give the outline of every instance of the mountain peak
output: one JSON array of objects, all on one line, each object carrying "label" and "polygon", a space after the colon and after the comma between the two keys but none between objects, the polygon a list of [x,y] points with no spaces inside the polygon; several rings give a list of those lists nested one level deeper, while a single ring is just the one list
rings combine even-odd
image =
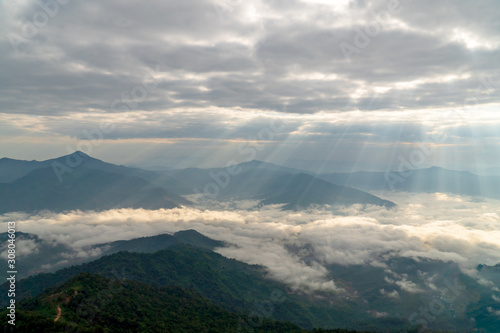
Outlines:
[{"label": "mountain peak", "polygon": [[81,156],[83,158],[89,159],[93,159],[92,157],[83,152],[79,150],[76,151],[72,154],[69,155],[77,154]]},{"label": "mountain peak", "polygon": [[70,158],[76,159],[80,159],[86,162],[89,161],[101,161],[99,160],[94,158],[83,152],[79,150],[76,151],[67,155],[65,155],[55,159],[55,160],[59,160],[63,159],[64,160]]},{"label": "mountain peak", "polygon": [[257,160],[253,160],[249,161],[240,163],[239,165],[243,167],[258,168],[262,168],[278,170],[294,173],[302,172],[302,170],[294,169],[286,167],[276,164],[268,162]]}]

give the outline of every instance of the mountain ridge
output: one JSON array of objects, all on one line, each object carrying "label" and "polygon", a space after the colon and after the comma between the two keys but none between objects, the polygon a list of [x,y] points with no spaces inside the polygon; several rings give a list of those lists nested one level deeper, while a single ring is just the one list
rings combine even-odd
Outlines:
[{"label": "mountain ridge", "polygon": [[[200,188],[204,191],[207,186],[216,186],[218,192],[215,199],[221,201],[246,200],[260,200],[261,204],[276,203],[283,203],[285,209],[302,209],[312,205],[328,205],[372,204],[393,208],[395,204],[367,193],[362,194],[357,190],[344,188],[337,184],[325,184],[313,175],[303,176],[309,178],[309,183],[318,185],[317,189],[300,181],[293,187],[294,177],[301,171],[255,160],[234,166],[236,171],[229,173],[227,168],[220,169],[204,169],[192,168],[166,171],[161,173],[129,168],[108,163],[91,157],[84,153],[78,151],[72,154],[41,162],[26,162],[30,167],[20,168],[24,172],[30,168],[36,168],[9,183],[0,183],[0,199],[4,199],[5,205],[0,209],[0,213],[16,211],[36,212],[41,210],[64,211],[77,209],[86,210],[103,210],[117,208],[143,208],[148,209],[173,208],[192,203],[181,196],[193,194]],[[283,196],[283,187],[287,187],[287,192],[294,193],[296,197]],[[5,163],[0,163],[0,170],[5,170]],[[11,179],[16,177],[16,172],[10,174]],[[267,183],[273,183],[274,187],[269,187]],[[9,178],[9,172],[3,178]]]},{"label": "mountain ridge", "polygon": [[59,212],[78,209],[83,210],[104,210],[116,208],[144,208],[148,209],[171,208],[179,207],[178,200],[183,204],[189,204],[189,201],[175,194],[168,192],[164,189],[152,185],[142,178],[81,167],[68,174],[62,182],[58,180],[56,175],[51,167],[46,167],[33,170],[25,176],[10,183],[0,183],[0,199],[3,203],[0,209],[0,213],[15,212],[13,211],[35,212],[43,210],[50,210]]}]

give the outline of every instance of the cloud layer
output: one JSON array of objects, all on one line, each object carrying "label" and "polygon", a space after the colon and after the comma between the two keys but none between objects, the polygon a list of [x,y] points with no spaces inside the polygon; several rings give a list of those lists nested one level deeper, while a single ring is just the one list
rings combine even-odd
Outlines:
[{"label": "cloud layer", "polygon": [[[466,96],[474,97],[479,78],[492,78],[492,70],[497,70],[500,28],[495,15],[499,4],[493,0],[469,3],[418,1],[344,1],[321,3],[310,1],[205,1],[199,0],[137,3],[87,1],[83,2],[71,1],[64,5],[54,1],[45,2],[55,4],[58,12],[52,15],[38,3],[24,1],[2,2],[1,6],[5,19],[1,27],[4,37],[0,62],[6,65],[2,80],[9,83],[10,96],[5,96],[0,105],[5,112],[18,112],[50,115],[71,112],[86,112],[90,109],[116,113],[131,107],[122,103],[110,109],[113,99],[143,83],[144,77],[155,78],[157,85],[139,109],[150,111],[175,107],[237,107],[266,110],[279,110],[286,103],[290,112],[311,113],[320,111],[393,109],[419,109],[427,107],[462,107]],[[480,91],[480,104],[500,103],[499,95],[493,93],[494,83]],[[341,47],[342,42],[358,49],[350,59],[346,59]],[[377,17],[388,12],[382,21]],[[20,77],[19,72],[29,73]]]},{"label": "cloud layer", "polygon": [[[79,253],[87,246],[118,240],[148,236],[188,229],[194,229],[212,238],[234,244],[229,247],[216,250],[223,255],[249,263],[266,266],[270,277],[287,283],[293,288],[305,290],[342,290],[328,276],[327,265],[334,264],[348,265],[363,264],[384,267],[387,260],[398,257],[425,258],[457,263],[463,272],[475,277],[475,269],[478,264],[494,265],[500,262],[500,222],[498,201],[490,200],[478,202],[469,198],[436,194],[422,194],[416,195],[383,193],[386,197],[398,203],[398,210],[389,210],[373,207],[362,209],[358,206],[336,208],[335,212],[319,209],[297,212],[281,211],[278,206],[268,206],[261,209],[249,210],[236,209],[227,210],[223,207],[202,211],[190,208],[151,211],[126,209],[105,211],[100,213],[78,211],[65,214],[46,213],[34,216],[18,213],[1,216],[0,221],[16,220],[19,231],[37,234],[43,240],[67,245]],[[387,278],[404,290],[410,292],[419,292],[419,288],[406,276],[399,276],[389,271]],[[399,297],[393,292],[387,297]]]},{"label": "cloud layer", "polygon": [[[216,151],[231,154],[233,140],[247,140],[262,128],[265,119],[284,113],[290,125],[261,158],[277,162],[297,158],[309,153],[308,160],[320,159],[328,148],[328,158],[337,162],[359,163],[365,168],[371,164],[384,169],[383,161],[392,161],[388,153],[379,160],[370,157],[392,150],[393,155],[404,154],[407,143],[426,142],[426,135],[437,131],[452,132],[450,147],[429,164],[465,165],[472,159],[492,167],[498,163],[487,156],[498,155],[498,123],[494,115],[500,103],[500,74],[498,67],[500,26],[497,19],[498,2],[493,0],[469,2],[443,1],[321,0],[267,1],[215,0],[149,1],[140,3],[48,0],[37,2],[19,0],[0,2],[0,65],[3,69],[0,84],[1,151],[7,156],[31,159],[59,156],[66,153],[66,144],[75,150],[84,130],[91,131],[99,127],[100,120],[115,124],[114,130],[106,135],[107,143],[93,149],[100,157],[111,156],[115,161],[137,163],[145,159],[175,167],[177,160],[187,159],[190,166],[204,162]],[[445,115],[460,111],[464,121]],[[214,159],[219,166],[228,160],[223,156]],[[129,146],[143,153],[131,155]],[[167,152],[169,159],[157,157],[161,152]],[[488,118],[488,126],[476,118]],[[459,160],[452,160],[453,155],[465,156]],[[332,146],[346,149],[332,151]]]}]

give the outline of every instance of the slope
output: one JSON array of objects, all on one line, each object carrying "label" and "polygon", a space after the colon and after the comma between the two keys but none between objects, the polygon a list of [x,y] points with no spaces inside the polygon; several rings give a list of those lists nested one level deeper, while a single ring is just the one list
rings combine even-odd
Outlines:
[{"label": "slope", "polygon": [[344,186],[333,184],[306,174],[300,174],[296,175],[287,175],[276,178],[269,182],[259,195],[263,199],[262,204],[285,204],[284,209],[294,209],[305,208],[312,204],[319,205],[339,205],[368,204],[382,206],[389,208],[396,206],[394,203],[380,198],[365,192]]},{"label": "slope", "polygon": [[[46,332],[66,332],[70,331],[89,332],[109,331],[116,332],[236,332],[251,320],[248,316],[233,313],[214,304],[197,293],[178,287],[157,287],[129,280],[113,280],[97,275],[82,273],[56,288],[51,288],[35,298],[24,301],[19,307],[16,327],[17,331]],[[291,323],[278,322],[266,319],[259,325],[255,325],[253,332],[301,332],[300,327]],[[3,326],[8,326],[5,320]]]},{"label": "slope", "polygon": [[169,192],[159,187],[155,187],[143,179],[133,176],[129,176],[81,167],[65,175],[64,181],[60,181],[51,167],[35,170],[11,183],[0,184],[0,213],[16,211],[32,212],[43,210],[61,211],[78,209],[85,210],[102,210],[116,208],[138,208],[153,209],[178,207],[178,204],[190,204],[187,200],[175,194]]},{"label": "slope", "polygon": [[415,192],[433,193],[437,192],[471,196],[481,196],[498,199],[500,198],[500,193],[498,189],[500,186],[500,177],[490,176],[480,176],[464,171],[458,171],[450,170],[438,167],[431,167],[431,168],[411,170],[403,172],[364,172],[324,174],[318,175],[319,178],[337,184],[370,191],[377,190],[393,190]]},{"label": "slope", "polygon": [[[355,302],[345,300],[339,295],[328,293],[321,293],[314,297],[293,293],[287,293],[286,288],[283,284],[265,279],[265,272],[262,267],[249,265],[229,259],[208,250],[197,249],[187,245],[179,244],[152,254],[122,252],[101,258],[93,262],[64,269],[55,273],[41,274],[18,281],[16,295],[17,301],[38,295],[48,288],[56,286],[83,272],[98,274],[108,278],[125,278],[156,286],[177,286],[189,289],[199,293],[226,310],[245,313],[251,313],[257,310],[276,320],[290,321],[304,328],[323,327],[327,328],[374,329],[390,331],[411,327],[406,320],[391,318],[374,318],[364,311],[359,311]],[[3,284],[0,289],[4,306],[7,285]]]}]

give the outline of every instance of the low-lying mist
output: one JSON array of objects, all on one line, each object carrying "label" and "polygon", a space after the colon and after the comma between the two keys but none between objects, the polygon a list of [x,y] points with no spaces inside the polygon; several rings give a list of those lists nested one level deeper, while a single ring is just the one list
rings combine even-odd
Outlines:
[{"label": "low-lying mist", "polygon": [[[181,208],[168,210],[120,209],[101,212],[75,211],[60,214],[45,212],[34,215],[16,213],[0,216],[0,222],[16,221],[19,231],[35,234],[44,241],[54,244],[63,244],[73,249],[78,257],[92,257],[100,255],[95,249],[89,250],[89,246],[119,240],[123,240],[193,229],[211,238],[233,244],[216,250],[221,254],[247,263],[263,265],[268,271],[269,277],[287,283],[294,289],[337,291],[343,290],[328,275],[327,265],[335,264],[348,265],[369,265],[386,268],[386,261],[395,257],[419,259],[424,258],[456,263],[464,273],[476,278],[476,268],[478,264],[494,265],[500,262],[500,231],[499,200],[485,200],[442,194],[417,194],[384,192],[375,194],[398,203],[398,208],[388,209],[375,206],[319,207],[301,211],[283,211],[279,205],[258,207],[256,202],[219,203],[209,209]],[[37,250],[35,243],[27,241],[25,248],[22,242],[18,244],[20,253],[25,254]],[[410,291],[419,291],[406,277],[394,282]]]}]

